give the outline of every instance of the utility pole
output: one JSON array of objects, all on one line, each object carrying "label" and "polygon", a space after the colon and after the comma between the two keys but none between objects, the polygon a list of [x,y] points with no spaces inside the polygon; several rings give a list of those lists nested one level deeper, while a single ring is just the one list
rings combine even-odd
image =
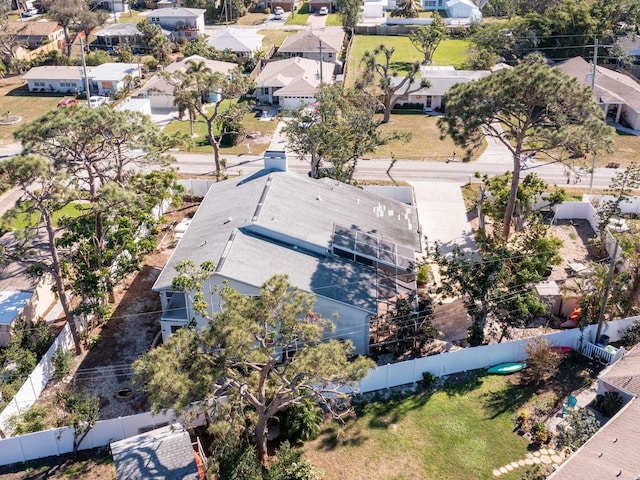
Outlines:
[{"label": "utility pole", "polygon": [[[596,72],[598,53],[598,42],[597,35],[594,35],[594,48],[593,61],[591,81],[591,86],[592,94],[595,95],[595,82]],[[589,190],[589,194],[593,193],[592,192],[594,178],[596,155],[594,151],[592,154],[592,160],[590,178]],[[606,118],[606,111],[605,116]]]},{"label": "utility pole", "polygon": [[89,100],[90,96],[89,80],[88,78],[86,62],[85,57],[84,46],[82,38],[80,38],[81,58],[83,73],[85,87],[85,91],[87,103],[87,107],[91,109],[91,105]]},{"label": "utility pole", "polygon": [[611,260],[606,283],[605,290],[599,314],[597,331],[595,338],[594,343],[599,343],[600,336],[602,330],[605,312],[606,307],[615,269],[617,253],[619,244],[619,238],[616,236],[613,252],[611,256]]},{"label": "utility pole", "polygon": [[320,66],[319,64],[320,80],[321,85],[323,82],[323,58],[322,41],[323,40],[319,39],[319,53],[320,59],[319,57]]}]

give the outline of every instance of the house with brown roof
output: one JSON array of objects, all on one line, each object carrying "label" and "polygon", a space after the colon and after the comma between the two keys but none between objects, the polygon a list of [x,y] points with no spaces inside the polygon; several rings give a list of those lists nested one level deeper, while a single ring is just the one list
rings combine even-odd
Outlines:
[{"label": "house with brown roof", "polygon": [[287,59],[272,61],[267,64],[256,79],[256,97],[258,102],[278,106],[284,110],[294,110],[300,107],[314,102],[317,89],[321,83],[332,83],[334,64],[305,58],[296,57]]},{"label": "house with brown roof", "polygon": [[[149,99],[152,110],[158,110],[175,109],[174,100],[174,86],[166,78],[158,74],[153,77],[138,91],[136,95],[145,98]],[[164,69],[169,73],[174,73],[178,71],[186,71],[189,66],[189,62],[203,62],[205,67],[213,73],[229,74],[233,69],[237,67],[235,63],[212,60],[201,57],[197,55],[193,55],[182,60],[171,64]]]},{"label": "house with brown roof", "polygon": [[13,52],[1,52],[4,58],[14,57],[20,59],[30,60],[36,56],[54,50],[60,50],[64,49],[64,32],[61,26],[57,22],[45,21],[30,21],[26,22],[16,21],[9,21],[1,33],[5,38],[5,43],[9,43],[13,44]]},{"label": "house with brown roof", "polygon": [[600,394],[610,391],[617,391],[626,402],[622,409],[612,418],[590,439],[568,459],[548,478],[552,480],[573,480],[596,479],[600,480],[615,479],[637,479],[640,474],[640,455],[638,455],[640,444],[640,387],[640,346],[636,346],[621,359],[601,373],[598,388]]},{"label": "house with brown roof", "polygon": [[640,130],[640,84],[630,76],[623,72],[614,71],[597,65],[595,71],[595,80],[593,77],[594,69],[592,65],[581,57],[576,57],[558,64],[556,67],[571,76],[577,79],[579,83],[590,88],[594,85],[594,94],[597,104],[601,106],[608,119],[616,122],[635,130]]},{"label": "house with brown roof", "polygon": [[300,57],[315,60],[320,60],[321,56],[324,62],[336,62],[344,46],[345,38],[344,30],[340,27],[326,27],[324,30],[302,31],[296,34],[288,36],[278,49],[278,56],[285,58]]}]

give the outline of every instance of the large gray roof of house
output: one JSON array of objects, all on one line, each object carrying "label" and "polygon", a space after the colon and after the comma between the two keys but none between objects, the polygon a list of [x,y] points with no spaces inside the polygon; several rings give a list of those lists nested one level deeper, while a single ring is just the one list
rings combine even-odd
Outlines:
[{"label": "large gray roof of house", "polygon": [[633,395],[640,396],[640,344],[633,348],[622,358],[606,370],[600,377],[604,381]]},{"label": "large gray roof of house", "polygon": [[317,296],[325,297],[375,313],[377,308],[377,277],[375,269],[360,263],[348,261],[337,256],[324,256],[294,249],[266,241],[243,230],[239,230],[231,242],[225,254],[224,262],[218,270],[217,274],[258,288],[274,274],[286,274],[291,284],[304,291],[313,293]]},{"label": "large gray roof of house", "polygon": [[345,36],[344,30],[340,27],[328,27],[323,30],[303,31],[285,38],[282,44],[278,49],[278,53],[319,53],[320,49],[320,42],[322,42],[322,50],[325,52],[340,52],[342,48]]},{"label": "large gray roof of house", "polygon": [[111,448],[119,480],[200,480],[189,435],[180,424],[175,424],[111,443]]},{"label": "large gray roof of house", "polygon": [[[198,264],[211,259],[217,264],[220,275],[258,286],[275,273],[288,273],[294,285],[306,290],[368,309],[375,296],[370,279],[375,277],[375,272],[368,267],[334,257],[323,255],[332,245],[336,225],[366,233],[371,237],[397,244],[399,249],[412,252],[420,250],[417,215],[414,207],[330,179],[316,180],[286,172],[261,171],[253,175],[235,178],[212,186],[193,219],[188,229],[154,285],[155,290],[169,289],[175,273],[175,265],[184,260],[191,260]],[[352,293],[339,291],[347,278],[361,278],[367,286],[352,286]]]}]

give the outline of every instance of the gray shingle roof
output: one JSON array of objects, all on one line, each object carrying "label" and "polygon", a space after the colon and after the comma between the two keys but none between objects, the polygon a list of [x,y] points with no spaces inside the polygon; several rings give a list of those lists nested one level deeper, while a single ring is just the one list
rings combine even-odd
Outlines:
[{"label": "gray shingle roof", "polygon": [[329,27],[324,30],[305,31],[286,37],[282,44],[278,49],[278,53],[319,53],[320,47],[320,42],[322,42],[322,48],[323,52],[330,52],[337,53],[341,51],[345,36],[343,29],[340,27],[333,28]]},{"label": "gray shingle roof", "polygon": [[[613,71],[599,66],[596,67],[595,86],[595,95],[596,99],[604,103],[617,103],[626,104],[636,112],[640,112],[640,85],[634,80],[623,73]],[[560,63],[555,67],[574,77],[580,84],[590,87],[591,83],[592,65],[579,56]]]},{"label": "gray shingle roof", "polygon": [[200,480],[189,435],[180,424],[175,424],[111,443],[118,480]]},{"label": "gray shingle roof", "polygon": [[193,219],[188,229],[154,285],[155,290],[169,289],[175,273],[175,265],[184,260],[191,260],[198,264],[210,259],[216,263],[218,275],[258,287],[273,274],[287,273],[293,285],[305,290],[371,311],[375,311],[376,287],[376,272],[372,267],[327,254],[334,239],[334,230],[338,224],[398,246],[399,250],[412,253],[420,250],[417,215],[414,207],[329,179],[315,180],[289,173],[262,171],[252,175],[225,181],[212,186]]}]

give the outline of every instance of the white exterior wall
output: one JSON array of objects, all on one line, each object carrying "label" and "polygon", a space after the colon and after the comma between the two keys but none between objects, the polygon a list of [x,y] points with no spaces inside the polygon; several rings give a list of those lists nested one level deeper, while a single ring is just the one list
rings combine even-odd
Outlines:
[{"label": "white exterior wall", "polygon": [[637,112],[633,110],[627,105],[622,105],[622,113],[625,114],[624,119],[628,122],[632,129],[636,130],[640,130],[640,116]]},{"label": "white exterior wall", "polygon": [[280,105],[281,109],[286,110],[295,110],[299,108],[310,104],[316,101],[315,97],[280,97]]},{"label": "white exterior wall", "polygon": [[73,80],[41,79],[39,80],[28,80],[28,87],[30,92],[39,91],[43,91],[61,93],[68,93],[85,92],[84,83],[83,79]]}]

